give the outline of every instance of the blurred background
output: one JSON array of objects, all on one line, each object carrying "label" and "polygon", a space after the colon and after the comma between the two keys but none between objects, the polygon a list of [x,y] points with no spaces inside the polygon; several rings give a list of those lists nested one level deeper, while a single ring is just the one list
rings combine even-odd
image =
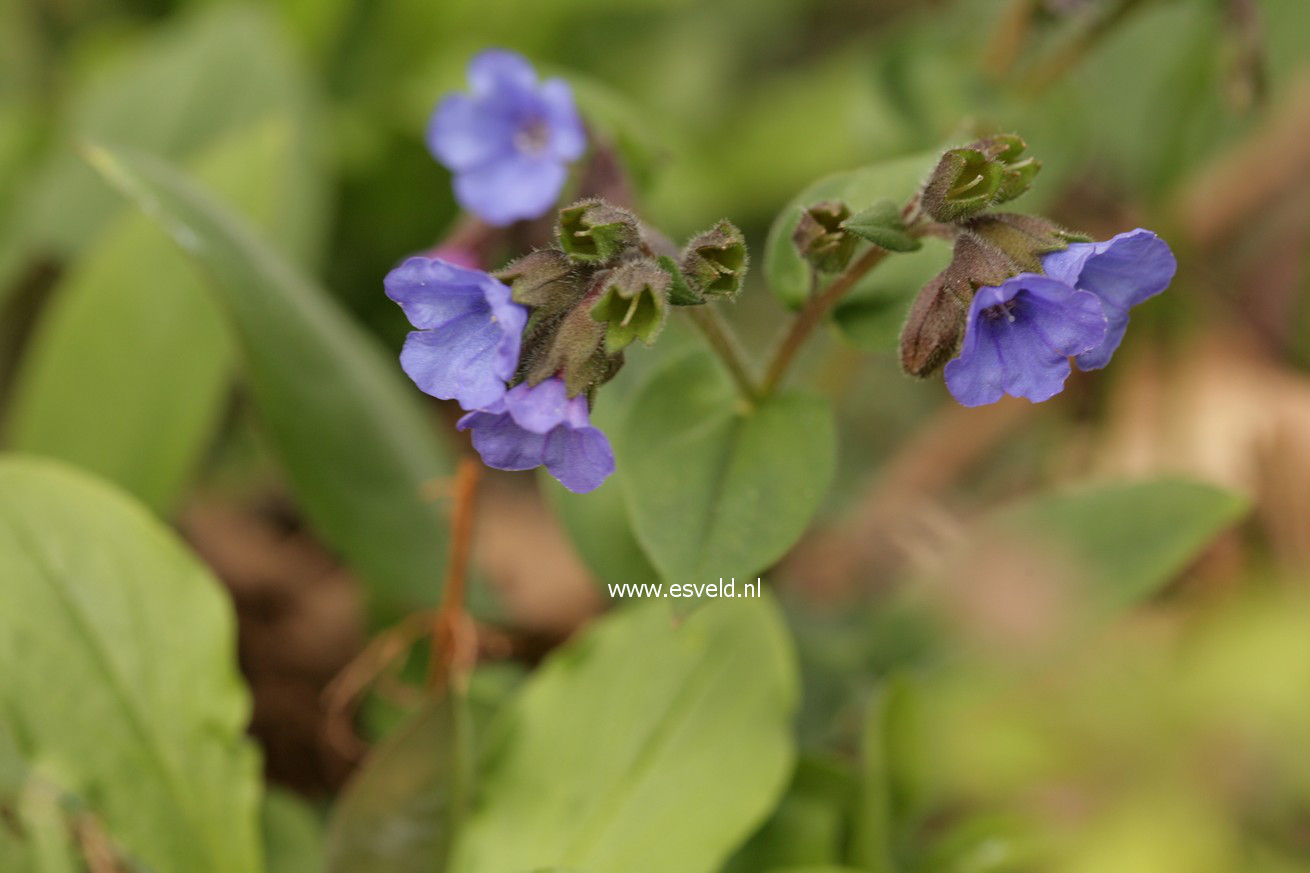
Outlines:
[{"label": "blurred background", "polygon": [[[1171,290],[1135,311],[1127,340],[1108,371],[1075,375],[1057,400],[960,409],[937,380],[915,382],[898,373],[894,342],[908,302],[945,255],[931,247],[872,277],[807,352],[797,377],[833,400],[842,441],[835,484],[811,530],[769,574],[801,666],[796,768],[787,789],[722,870],[1023,871],[1310,871],[1310,324],[1310,8],[1304,0],[476,0],[268,0],[6,0],[0,7],[0,432],[5,450],[56,458],[118,485],[175,528],[231,592],[265,777],[297,827],[278,869],[316,869],[322,819],[370,748],[413,710],[424,648],[411,618],[436,602],[451,482],[435,474],[423,498],[432,554],[360,559],[332,531],[351,521],[316,509],[294,443],[268,418],[278,385],[314,382],[272,309],[263,346],[229,329],[223,308],[167,236],[101,180],[77,151],[86,141],[138,149],[173,162],[228,203],[311,278],[370,343],[395,355],[408,325],[382,292],[381,277],[404,256],[432,248],[458,224],[448,174],[427,154],[422,132],[438,97],[463,86],[466,61],[484,46],[510,47],[572,83],[596,142],[618,159],[617,184],[648,220],[679,239],[726,216],[744,229],[759,262],[773,218],[813,180],[835,171],[928,153],[991,131],[1018,131],[1045,168],[1019,205],[1100,238],[1143,225],[1170,241],[1181,266]],[[613,487],[581,500],[534,476],[487,473],[478,504],[471,595],[480,664],[469,688],[475,725],[488,720],[544,656],[611,606],[605,585],[654,579]],[[728,316],[758,359],[790,316],[757,273]],[[615,421],[660,350],[637,350],[596,411],[602,426]],[[460,449],[451,409],[424,403],[445,459]],[[345,452],[376,448],[345,406],[331,429]],[[354,483],[367,501],[371,468],[362,460]],[[668,346],[698,342],[675,323]]]}]

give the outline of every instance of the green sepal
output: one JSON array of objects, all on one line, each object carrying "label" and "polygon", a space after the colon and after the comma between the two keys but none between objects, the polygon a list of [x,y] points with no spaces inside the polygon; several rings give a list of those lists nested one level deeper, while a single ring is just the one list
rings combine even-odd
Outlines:
[{"label": "green sepal", "polygon": [[1029,158],[1006,166],[1001,184],[997,192],[994,203],[999,204],[1015,199],[1027,191],[1031,186],[1042,166],[1041,162],[1035,158]]},{"label": "green sepal", "polygon": [[491,275],[510,286],[513,301],[531,308],[538,313],[561,312],[569,308],[580,298],[586,287],[575,264],[559,249],[540,249],[523,256]]},{"label": "green sepal", "polygon": [[1040,217],[1016,213],[989,213],[970,220],[966,226],[968,230],[985,241],[992,247],[1002,252],[1022,270],[1034,272],[1042,272],[1041,255],[1066,249],[1068,242],[1065,230],[1054,223]]},{"label": "green sepal", "polygon": [[849,208],[843,202],[825,201],[810,206],[802,211],[801,217],[792,236],[792,241],[800,255],[816,269],[825,273],[839,272],[846,267],[854,253],[856,238],[843,231],[842,225],[851,215]]},{"label": "green sepal", "polygon": [[748,267],[749,259],[744,237],[740,230],[728,220],[722,220],[712,228],[694,237],[684,250],[680,266],[686,281],[704,298],[732,299],[741,291]]},{"label": "green sepal", "polygon": [[842,229],[847,232],[889,251],[901,253],[915,251],[923,245],[919,239],[907,232],[899,207],[892,200],[883,200],[845,220],[841,225]]},{"label": "green sepal", "polygon": [[921,201],[924,211],[938,222],[952,223],[966,219],[983,211],[993,204],[1004,178],[1004,167],[977,148],[965,147],[949,150],[943,155],[924,188]]},{"label": "green sepal", "polygon": [[608,263],[640,243],[640,228],[636,217],[629,211],[598,199],[582,200],[559,211],[557,234],[561,248],[572,260],[588,263]]},{"label": "green sepal", "polygon": [[672,280],[670,274],[654,261],[643,259],[625,262],[598,279],[602,289],[599,299],[588,310],[593,319],[606,325],[604,346],[607,354],[617,353],[635,340],[640,340],[649,348],[662,330],[667,318],[667,296]]},{"label": "green sepal", "polygon": [[668,301],[671,305],[680,306],[686,306],[703,305],[708,301],[696,290],[692,287],[683,274],[680,265],[672,257],[665,255],[657,258],[657,263],[670,277],[670,284],[668,292]]}]

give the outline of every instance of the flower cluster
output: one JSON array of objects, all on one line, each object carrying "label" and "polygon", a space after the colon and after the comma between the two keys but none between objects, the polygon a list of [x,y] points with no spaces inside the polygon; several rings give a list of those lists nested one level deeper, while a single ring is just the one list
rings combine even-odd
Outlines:
[{"label": "flower cluster", "polygon": [[410,333],[401,352],[401,366],[421,390],[435,397],[457,401],[467,412],[458,425],[461,430],[471,430],[474,446],[489,466],[507,470],[527,470],[542,465],[568,489],[578,492],[594,491],[614,469],[613,452],[604,434],[590,424],[587,400],[582,396],[568,397],[563,378],[553,375],[532,386],[524,382],[507,388],[520,369],[523,333],[529,317],[529,307],[513,302],[510,288],[491,275],[432,258],[412,257],[388,274],[384,282],[387,295],[400,306],[416,330]]},{"label": "flower cluster", "polygon": [[1104,367],[1122,341],[1129,319],[1129,309],[1166,289],[1175,273],[1176,261],[1167,244],[1150,231],[1138,229],[1099,243],[1070,243],[1067,248],[1041,255],[1041,273],[1023,272],[995,286],[981,287],[970,303],[961,354],[945,365],[945,381],[952,395],[966,407],[995,403],[1004,394],[1041,402],[1060,392],[1071,370],[1070,357],[1082,371]]}]

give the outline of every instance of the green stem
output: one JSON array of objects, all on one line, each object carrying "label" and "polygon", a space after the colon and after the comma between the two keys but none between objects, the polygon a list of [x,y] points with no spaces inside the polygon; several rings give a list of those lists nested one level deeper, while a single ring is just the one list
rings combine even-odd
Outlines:
[{"label": "green stem", "polygon": [[740,349],[740,345],[728,324],[712,305],[707,305],[688,307],[684,309],[703,335],[711,348],[719,358],[732,377],[744,399],[752,403],[759,399],[760,393],[751,374],[746,366]]},{"label": "green stem", "polygon": [[831,308],[866,274],[890,254],[887,250],[875,246],[869,248],[858,260],[853,263],[821,293],[811,297],[793,322],[790,329],[778,346],[769,365],[760,390],[762,395],[767,397],[777,389],[809,335]]}]

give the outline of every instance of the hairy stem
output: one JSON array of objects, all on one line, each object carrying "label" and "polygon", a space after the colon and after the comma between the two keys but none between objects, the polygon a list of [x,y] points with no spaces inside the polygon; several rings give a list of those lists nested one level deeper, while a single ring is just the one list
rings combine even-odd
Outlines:
[{"label": "hairy stem", "polygon": [[887,250],[875,246],[870,248],[820,293],[811,297],[797,316],[772,357],[761,387],[761,395],[768,396],[776,390],[811,333],[831,308],[866,274],[890,254]]},{"label": "hairy stem", "polygon": [[482,470],[480,462],[469,454],[460,458],[455,478],[451,524],[451,539],[449,560],[441,602],[434,618],[429,683],[434,688],[444,687],[453,681],[465,663],[468,622],[464,607],[468,562],[471,546],[477,489]]},{"label": "hairy stem", "polygon": [[744,399],[752,403],[759,399],[760,393],[751,374],[744,361],[740,346],[730,327],[717,310],[710,305],[686,307],[685,310],[731,375]]}]

